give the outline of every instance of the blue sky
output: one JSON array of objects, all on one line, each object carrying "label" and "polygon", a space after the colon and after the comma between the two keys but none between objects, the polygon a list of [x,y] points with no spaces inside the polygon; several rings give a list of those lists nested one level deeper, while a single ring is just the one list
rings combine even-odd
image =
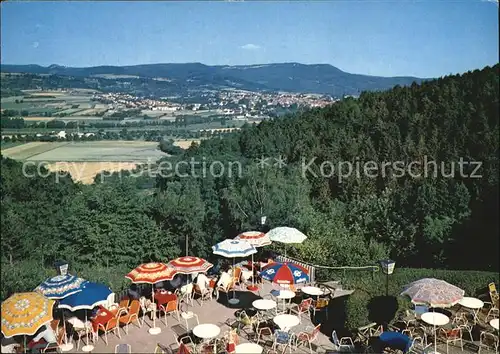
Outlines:
[{"label": "blue sky", "polygon": [[453,1],[433,0],[420,2],[396,1],[331,1],[318,2],[251,1],[241,2],[14,2],[1,2],[1,61],[6,64],[57,64],[69,66],[119,65],[177,62],[199,62],[215,65],[236,65],[280,62],[329,63],[347,72],[385,76],[408,75],[423,77],[435,77],[484,67],[498,62],[498,4],[490,1],[472,0]]}]

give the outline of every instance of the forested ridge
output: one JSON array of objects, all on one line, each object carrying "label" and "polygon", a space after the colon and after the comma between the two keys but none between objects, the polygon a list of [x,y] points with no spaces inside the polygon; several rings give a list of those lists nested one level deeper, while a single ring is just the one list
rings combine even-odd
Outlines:
[{"label": "forested ridge", "polygon": [[[209,165],[214,161],[221,161],[218,166],[238,162],[242,173],[224,173],[218,178],[198,167],[194,174],[186,163],[181,172],[191,172],[189,177],[169,176],[164,163],[153,194],[138,191],[133,177],[109,179],[87,187],[64,177],[58,184],[53,174],[46,178],[22,178],[21,163],[2,158],[1,185],[2,211],[2,296],[36,282],[29,277],[19,278],[19,270],[39,274],[42,265],[50,265],[54,259],[63,257],[79,269],[128,269],[146,260],[165,261],[184,253],[185,236],[190,236],[189,253],[212,259],[211,246],[224,238],[232,238],[242,231],[259,228],[260,216],[267,216],[266,228],[283,225],[297,227],[309,237],[303,244],[286,248],[289,255],[315,264],[336,266],[372,264],[383,257],[392,256],[400,266],[457,269],[498,270],[498,171],[499,65],[475,71],[378,93],[364,93],[357,99],[347,99],[323,109],[316,109],[246,127],[240,132],[204,141],[198,146],[193,146],[182,155],[169,158],[169,162],[197,160]],[[435,176],[388,175],[375,177],[353,174],[340,180],[338,173],[326,177],[320,175],[320,166],[325,160],[335,166],[342,162],[362,163],[372,161],[379,166],[384,162],[436,161],[438,166],[442,161],[446,169]],[[473,165],[458,166],[460,161],[483,163],[477,172]],[[287,164],[276,165],[273,158],[279,158]],[[258,163],[263,157],[271,158],[267,164]],[[422,165],[414,171],[422,172]]]}]

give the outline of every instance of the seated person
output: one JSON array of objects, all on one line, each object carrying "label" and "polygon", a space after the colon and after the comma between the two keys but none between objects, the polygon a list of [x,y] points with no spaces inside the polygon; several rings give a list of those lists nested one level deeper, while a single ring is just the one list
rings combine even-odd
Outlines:
[{"label": "seated person", "polygon": [[46,347],[48,343],[53,343],[57,342],[57,339],[55,334],[51,327],[47,325],[43,325],[37,332],[33,339],[28,343],[28,347],[32,350],[37,349],[44,348]]},{"label": "seated person", "polygon": [[225,288],[230,284],[232,280],[232,276],[230,275],[228,271],[223,271],[217,283],[217,287],[221,287]]},{"label": "seated person", "polygon": [[129,296],[131,300],[136,300],[140,298],[140,294],[139,294],[137,285],[132,283],[128,290],[128,296]]},{"label": "seated person", "polygon": [[210,284],[210,280],[205,274],[201,273],[197,276],[196,281],[196,283],[200,290],[203,291],[204,289],[208,289]]}]

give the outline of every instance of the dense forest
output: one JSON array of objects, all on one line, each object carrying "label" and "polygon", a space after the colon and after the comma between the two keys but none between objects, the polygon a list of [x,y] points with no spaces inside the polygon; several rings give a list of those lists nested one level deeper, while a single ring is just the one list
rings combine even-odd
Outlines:
[{"label": "dense forest", "polygon": [[[2,285],[2,298],[9,290],[22,290],[23,280],[8,276],[13,267],[34,273],[37,266],[51,264],[56,258],[65,258],[74,265],[130,268],[143,261],[154,260],[165,261],[184,253],[185,237],[190,236],[189,253],[212,259],[211,246],[222,239],[235,237],[241,231],[260,228],[260,216],[267,216],[266,228],[285,225],[299,228],[309,237],[303,244],[287,248],[288,255],[321,265],[366,265],[388,256],[393,257],[401,266],[457,269],[498,270],[498,171],[499,65],[475,71],[378,93],[364,93],[357,99],[347,99],[326,108],[312,110],[263,122],[257,126],[246,126],[241,132],[208,140],[160,163],[156,178],[156,187],[151,190],[138,189],[132,177],[114,178],[88,186],[74,183],[69,177],[56,179],[56,175],[40,169],[46,177],[23,178],[22,163],[2,158],[1,181],[2,279],[12,283]],[[378,168],[376,177],[373,171],[347,174],[336,166],[345,166],[347,162],[363,166],[367,161]],[[413,168],[405,173],[395,169],[382,174],[384,162],[394,167],[396,162]],[[168,170],[178,161],[199,161],[195,164],[184,163],[175,174]]]}]

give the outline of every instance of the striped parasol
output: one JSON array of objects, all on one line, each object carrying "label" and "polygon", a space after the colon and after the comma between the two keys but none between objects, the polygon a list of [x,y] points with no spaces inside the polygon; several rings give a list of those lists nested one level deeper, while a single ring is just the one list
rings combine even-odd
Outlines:
[{"label": "striped parasol", "polygon": [[291,263],[282,263],[274,262],[264,267],[260,274],[262,278],[277,284],[283,284],[288,285],[306,283],[309,281],[309,275],[307,269],[297,264]]},{"label": "striped parasol", "polygon": [[247,242],[257,248],[259,247],[263,247],[271,244],[271,240],[270,240],[269,236],[262,232],[256,231],[248,231],[240,234],[234,239],[238,240],[242,240]]},{"label": "striped parasol", "polygon": [[[227,239],[212,247],[214,254],[223,256],[227,258],[233,258],[233,269],[235,268],[234,266],[235,258],[238,257],[238,258],[247,257],[257,252],[256,248],[247,242],[240,240]],[[229,300],[230,304],[234,305],[239,303],[239,299],[236,299],[235,295],[235,291],[233,287],[233,298]]]},{"label": "striped parasol", "polygon": [[61,299],[78,292],[81,291],[82,285],[85,281],[85,280],[74,275],[67,274],[65,275],[58,275],[54,277],[50,278],[46,280],[37,287],[34,291],[42,294],[46,297],[52,299]]},{"label": "striped parasol", "polygon": [[[168,280],[172,280],[177,273],[177,271],[163,263],[151,262],[153,263],[148,263],[142,264],[130,272],[125,277],[129,279],[134,283],[146,283],[152,285],[152,299],[154,303],[154,284],[159,282]],[[153,316],[153,327],[149,329],[149,334],[155,335],[161,333],[161,328],[155,326],[155,316]]]},{"label": "striped parasol", "polygon": [[53,308],[55,301],[47,298],[41,294],[36,292],[27,292],[25,293],[16,293],[1,303],[1,331],[5,337],[10,337],[20,335],[33,335],[44,325],[53,319]]},{"label": "striped parasol", "polygon": [[129,279],[134,283],[141,283],[154,284],[163,281],[168,280],[172,280],[177,273],[178,272],[163,263],[158,263],[148,263],[142,264],[130,272],[125,277]]},{"label": "striped parasol", "polygon": [[189,256],[183,256],[185,257],[180,257],[171,261],[167,264],[170,268],[175,270],[177,273],[186,274],[199,273],[203,273],[209,270],[214,265],[202,258]]},{"label": "striped parasol", "polygon": [[[257,248],[267,246],[271,244],[271,239],[270,241],[269,236],[262,232],[256,231],[248,231],[240,234],[234,239],[238,240],[242,240],[247,242]],[[254,276],[252,276],[252,285],[248,287],[249,290],[254,291],[258,289],[258,288],[255,284]],[[254,266],[253,253],[252,256],[252,275],[254,272]]]}]

